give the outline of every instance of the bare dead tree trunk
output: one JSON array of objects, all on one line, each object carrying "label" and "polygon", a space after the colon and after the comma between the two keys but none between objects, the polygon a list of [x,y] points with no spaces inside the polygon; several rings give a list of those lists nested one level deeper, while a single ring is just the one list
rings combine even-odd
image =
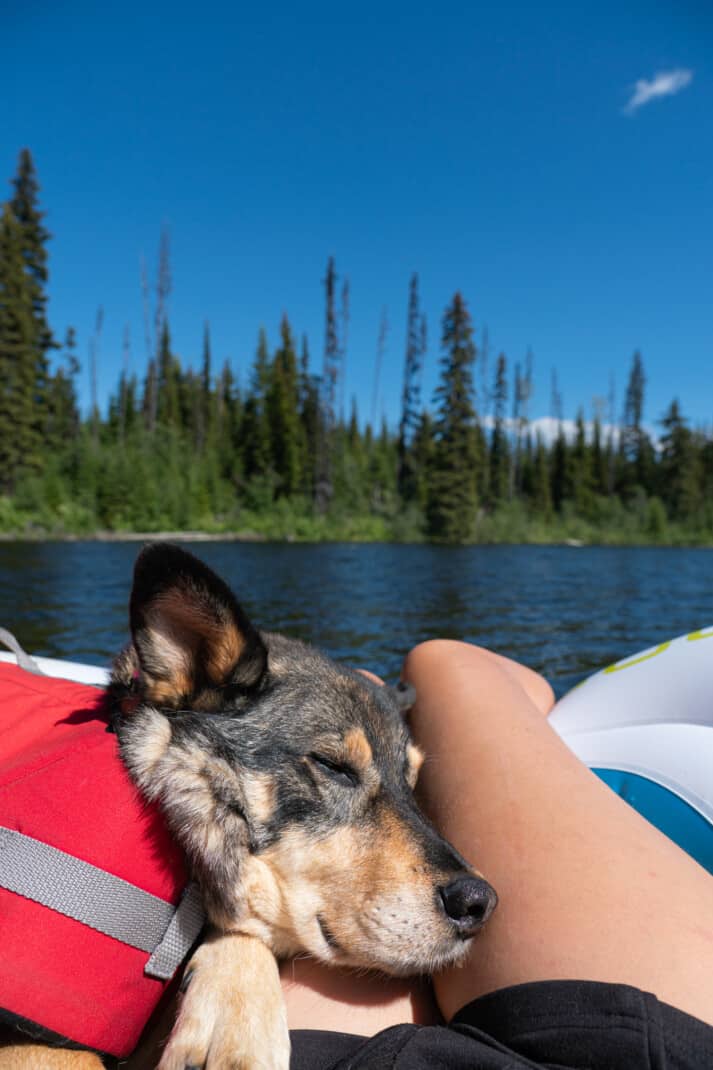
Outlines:
[{"label": "bare dead tree trunk", "polygon": [[341,298],[341,341],[340,356],[341,360],[340,375],[340,387],[339,420],[342,425],[345,420],[345,408],[344,403],[349,324],[350,320],[350,288],[349,279],[345,278],[342,289]]},{"label": "bare dead tree trunk", "polygon": [[125,441],[127,409],[127,396],[131,349],[130,326],[127,322],[124,327],[122,344],[123,358],[120,397],[119,428],[119,439],[122,445]]},{"label": "bare dead tree trunk", "polygon": [[98,365],[101,333],[103,324],[103,306],[98,307],[94,332],[90,340],[89,350],[90,370],[91,414],[92,439],[95,447],[98,443],[99,421],[98,396]]},{"label": "bare dead tree trunk", "polygon": [[387,307],[383,307],[382,311],[377,342],[372,398],[371,417],[371,426],[373,430],[376,426],[376,422],[379,415],[378,411],[380,399],[380,382],[381,370],[386,347],[389,327]]}]

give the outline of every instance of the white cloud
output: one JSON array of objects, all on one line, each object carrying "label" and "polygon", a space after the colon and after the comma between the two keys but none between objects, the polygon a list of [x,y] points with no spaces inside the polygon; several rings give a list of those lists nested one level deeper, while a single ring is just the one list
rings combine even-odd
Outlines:
[{"label": "white cloud", "polygon": [[640,108],[655,99],[677,94],[689,85],[693,78],[693,71],[689,69],[679,68],[674,70],[660,72],[656,74],[652,80],[640,79],[636,81],[632,95],[623,111],[627,114],[633,114]]}]

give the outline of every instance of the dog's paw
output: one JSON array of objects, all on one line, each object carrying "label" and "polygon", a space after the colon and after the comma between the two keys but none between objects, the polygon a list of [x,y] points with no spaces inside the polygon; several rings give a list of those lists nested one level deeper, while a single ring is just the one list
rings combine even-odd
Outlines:
[{"label": "dog's paw", "polygon": [[200,947],[187,970],[182,1000],[176,1024],[162,1055],[158,1070],[289,1070],[290,1048],[285,1009],[274,959],[264,946],[254,947],[257,942],[248,938],[224,936],[216,938]]}]

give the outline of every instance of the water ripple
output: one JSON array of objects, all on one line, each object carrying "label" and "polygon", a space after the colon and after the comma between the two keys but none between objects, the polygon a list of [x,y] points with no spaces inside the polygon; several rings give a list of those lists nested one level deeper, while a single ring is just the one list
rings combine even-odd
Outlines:
[{"label": "water ripple", "polygon": [[[712,615],[713,553],[705,550],[642,548],[490,547],[453,548],[424,546],[243,544],[205,543],[192,548],[230,582],[252,618],[263,628],[283,631],[324,647],[340,660],[369,667],[390,679],[397,675],[403,654],[417,642],[435,636],[461,638],[493,648],[529,664],[546,674],[560,694],[588,673],[635,650],[708,623]],[[45,543],[0,543],[0,624],[12,629],[26,648],[40,654],[106,664],[127,638],[127,603],[136,543]]]}]

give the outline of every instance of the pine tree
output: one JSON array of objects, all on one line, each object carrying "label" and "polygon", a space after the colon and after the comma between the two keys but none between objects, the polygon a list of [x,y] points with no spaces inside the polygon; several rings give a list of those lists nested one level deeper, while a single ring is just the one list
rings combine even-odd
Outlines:
[{"label": "pine tree", "polygon": [[180,366],[171,349],[170,331],[167,320],[164,320],[160,330],[158,358],[157,399],[157,420],[161,425],[179,430],[180,425],[180,411],[179,406],[180,384]]},{"label": "pine tree", "polygon": [[22,470],[38,470],[42,464],[44,421],[44,408],[38,395],[41,387],[37,374],[37,341],[32,288],[25,267],[23,249],[23,232],[9,205],[5,205],[0,222],[0,486],[11,492]]},{"label": "pine tree", "polygon": [[157,387],[158,389],[156,361],[152,357],[148,363],[144,383],[142,401],[142,412],[145,428],[149,433],[153,433],[156,423],[157,401]]},{"label": "pine tree", "polygon": [[120,445],[124,444],[127,432],[127,421],[129,370],[131,353],[131,344],[130,327],[128,323],[124,327],[123,340],[123,366],[120,374],[118,414],[118,438]]},{"label": "pine tree", "polygon": [[633,355],[631,369],[625,397],[624,424],[620,441],[620,465],[619,488],[624,497],[629,497],[636,486],[645,489],[650,489],[655,458],[652,444],[642,425],[643,420],[646,379],[641,355],[637,350]]},{"label": "pine tree", "polygon": [[210,326],[206,320],[204,327],[202,365],[200,383],[200,392],[195,401],[195,407],[196,437],[198,449],[202,452],[205,447],[206,442],[212,440],[212,434],[213,430],[211,422],[213,410],[211,361],[212,361],[211,349]]},{"label": "pine tree", "polygon": [[490,490],[490,461],[487,437],[479,417],[476,411],[475,421],[472,433],[473,449],[473,476],[479,499],[486,502],[489,498]]},{"label": "pine tree", "polygon": [[662,497],[669,510],[670,515],[676,520],[685,520],[694,516],[701,505],[701,489],[700,484],[701,472],[699,455],[695,448],[693,436],[681,412],[678,399],[674,399],[661,421],[664,431],[661,437],[661,457]]},{"label": "pine tree", "polygon": [[593,489],[597,495],[606,495],[608,491],[608,462],[605,450],[602,446],[602,430],[600,417],[598,412],[593,422],[591,453],[591,461]]},{"label": "pine tree", "polygon": [[279,482],[279,490],[282,495],[289,496],[299,491],[303,477],[304,442],[299,417],[299,383],[296,352],[289,322],[284,314],[280,328],[281,344],[275,354],[272,365],[270,385],[267,400],[267,411],[269,423],[272,455]]},{"label": "pine tree", "polygon": [[548,454],[541,433],[537,432],[534,459],[533,507],[537,515],[547,521],[551,518],[552,510],[552,502]]},{"label": "pine tree", "polygon": [[310,374],[309,365],[309,350],[307,337],[303,335],[300,362],[299,385],[299,413],[305,452],[302,470],[302,483],[301,490],[311,501],[315,500],[318,471],[320,443],[322,439],[320,398],[321,388],[319,377]]},{"label": "pine tree", "polygon": [[448,541],[465,541],[472,535],[477,499],[474,471],[474,428],[475,420],[473,370],[476,355],[471,319],[462,294],[456,293],[443,318],[442,337],[441,379],[434,398],[437,408],[435,427],[435,444],[427,509],[427,525],[430,536]]},{"label": "pine tree", "polygon": [[507,402],[507,372],[505,355],[501,352],[498,357],[493,392],[494,422],[490,445],[490,502],[495,505],[504,502],[508,495],[509,468],[510,468],[508,441],[505,425]]},{"label": "pine tree", "polygon": [[415,467],[412,445],[421,410],[420,386],[425,350],[425,321],[420,311],[419,302],[418,274],[414,273],[410,279],[407,321],[407,335],[402,398],[402,406],[398,440],[398,489],[403,500],[408,503],[414,500],[417,494],[418,474]]},{"label": "pine tree", "polygon": [[[63,354],[64,360],[49,379],[47,398],[47,419],[45,437],[45,443],[52,456],[56,456],[64,451],[78,436],[80,423],[77,402],[75,381],[79,370],[79,362],[75,353],[76,341],[74,329],[70,327],[67,332]],[[121,387],[124,382],[122,372]]]},{"label": "pine tree", "polygon": [[429,479],[433,460],[434,440],[433,424],[430,414],[427,410],[423,410],[420,416],[414,437],[412,447],[416,477],[416,502],[424,515],[427,507],[430,482]]},{"label": "pine tree", "polygon": [[48,279],[48,256],[46,245],[51,236],[43,224],[44,214],[39,208],[39,185],[31,152],[25,148],[20,153],[17,175],[13,180],[14,193],[10,203],[11,210],[21,229],[22,235],[22,255],[31,290],[34,342],[37,351],[38,379],[42,380],[47,372],[47,358],[49,349],[56,347],[47,318],[47,302],[46,287]]},{"label": "pine tree", "polygon": [[551,494],[553,507],[559,513],[565,501],[573,498],[574,488],[574,482],[572,466],[572,454],[564,432],[563,424],[560,420],[556,438],[552,449],[551,462]]},{"label": "pine tree", "polygon": [[218,458],[221,474],[233,482],[239,469],[236,456],[241,421],[239,399],[230,362],[226,359],[223,364],[216,386],[215,397],[215,451]]},{"label": "pine tree", "polygon": [[271,377],[267,335],[265,329],[261,327],[258,338],[258,344],[252,371],[250,387],[245,402],[241,436],[244,474],[247,479],[267,476],[272,467],[270,432],[267,414],[267,399]]},{"label": "pine tree", "polygon": [[336,399],[338,394],[340,370],[340,349],[337,329],[336,296],[337,277],[334,258],[329,257],[325,282],[325,332],[324,369],[321,385],[322,389],[319,450],[318,455],[318,471],[315,489],[315,503],[319,512],[325,512],[334,493],[332,468],[335,441],[336,415]]},{"label": "pine tree", "polygon": [[583,413],[580,408],[577,415],[575,440],[571,452],[572,475],[574,499],[577,510],[582,514],[588,514],[592,509],[593,486],[593,477],[591,453],[586,438],[586,430]]},{"label": "pine tree", "polygon": [[396,464],[397,444],[395,440],[389,433],[388,425],[385,418],[382,421],[379,437],[371,441],[369,468],[370,492],[370,504],[373,512],[383,515],[387,515],[393,511],[397,494],[396,477]]},{"label": "pine tree", "polygon": [[532,502],[535,492],[535,461],[532,434],[528,426],[521,441],[520,458],[520,498]]}]

